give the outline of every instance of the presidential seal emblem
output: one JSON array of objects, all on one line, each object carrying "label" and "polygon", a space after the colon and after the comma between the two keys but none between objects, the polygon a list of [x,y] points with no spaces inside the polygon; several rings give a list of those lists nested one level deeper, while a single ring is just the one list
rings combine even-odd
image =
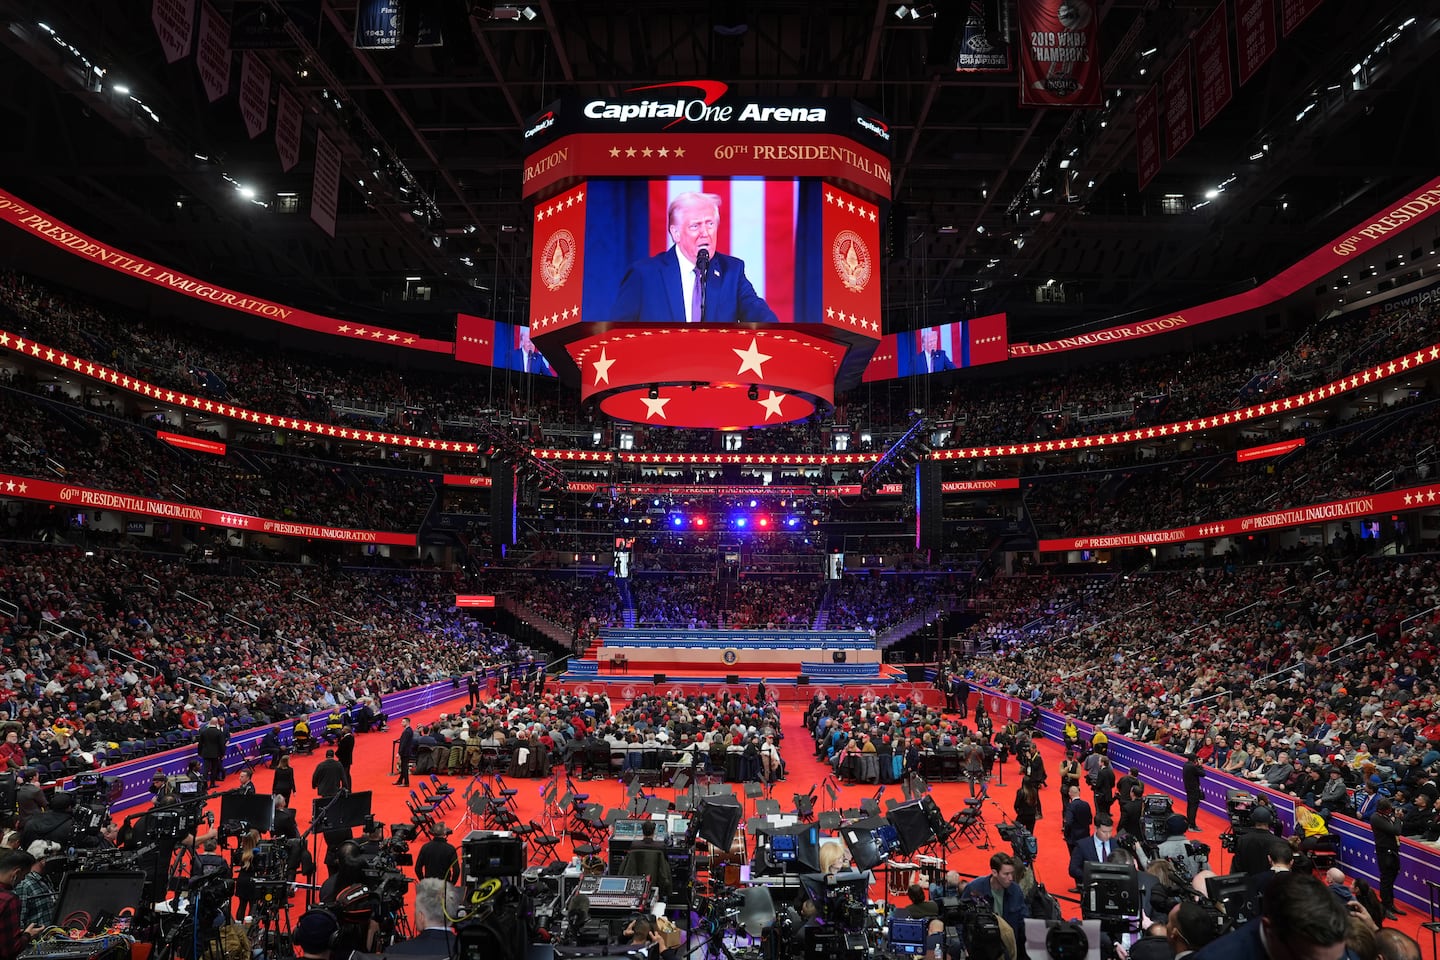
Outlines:
[{"label": "presidential seal emblem", "polygon": [[722,659],[727,664],[734,664],[738,658],[737,652],[731,648],[724,651]]},{"label": "presidential seal emblem", "polygon": [[565,285],[575,264],[577,247],[573,234],[569,230],[561,229],[552,233],[543,246],[540,259],[540,272],[542,281],[548,290],[554,291]]},{"label": "presidential seal emblem", "polygon": [[864,240],[852,230],[843,230],[837,234],[832,245],[832,258],[835,270],[845,288],[851,292],[858,293],[864,290],[872,276],[872,257]]}]

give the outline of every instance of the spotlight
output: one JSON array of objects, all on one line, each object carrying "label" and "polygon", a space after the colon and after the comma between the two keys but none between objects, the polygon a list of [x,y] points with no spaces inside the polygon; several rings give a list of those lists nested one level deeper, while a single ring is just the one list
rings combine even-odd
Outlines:
[{"label": "spotlight", "polygon": [[654,400],[659,398],[659,394],[658,385],[653,384],[649,387],[648,394],[648,399]]},{"label": "spotlight", "polygon": [[751,401],[758,401],[758,385],[751,384],[747,392],[747,398]]}]

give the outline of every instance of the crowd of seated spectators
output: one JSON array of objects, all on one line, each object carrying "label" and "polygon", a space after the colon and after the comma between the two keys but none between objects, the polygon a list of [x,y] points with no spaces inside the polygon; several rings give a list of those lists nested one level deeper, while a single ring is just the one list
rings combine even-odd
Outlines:
[{"label": "crowd of seated spectators", "polygon": [[608,570],[598,574],[552,575],[524,570],[495,569],[482,572],[470,585],[476,590],[512,597],[529,611],[570,631],[588,632],[598,626],[618,624],[620,620],[620,598]]},{"label": "crowd of seated spectators", "polygon": [[424,478],[389,475],[311,460],[231,450],[224,457],[179,451],[158,440],[144,424],[136,424],[74,406],[64,394],[50,390],[46,400],[62,406],[52,408],[18,391],[0,388],[0,436],[4,436],[0,468],[13,473],[187,503],[264,517],[366,529],[416,529],[435,497],[435,487]]},{"label": "crowd of seated spectators", "polygon": [[[547,424],[559,430],[551,442],[564,446],[595,446],[575,441],[595,420],[573,397],[524,384],[497,398],[489,382],[412,371],[404,375],[382,367],[351,363],[341,370],[314,356],[223,345],[172,323],[141,317],[17,273],[0,274],[0,304],[32,335],[78,355],[96,359],[153,382],[274,413],[354,425],[372,425],[424,435],[472,439],[476,419],[508,411],[524,419],[516,424],[532,442],[543,443]],[[1266,398],[1290,394],[1432,342],[1439,328],[1435,303],[1421,303],[1324,318],[1297,335],[1284,333],[1258,343],[1252,338],[1157,356],[1031,378],[1022,391],[1012,383],[968,380],[927,413],[956,425],[945,444],[952,447],[1102,433],[1229,410]],[[852,424],[848,399],[842,396],[833,421],[852,432],[850,450],[884,449],[891,434],[903,430],[913,401],[907,383],[884,385],[879,399],[871,392]],[[771,453],[821,449],[835,431],[814,418],[798,424],[745,432],[742,449]],[[720,449],[715,431],[626,429],[634,449],[705,451]],[[603,446],[618,448],[618,432],[602,425]]]},{"label": "crowd of seated spectators", "polygon": [[[956,661],[975,681],[1096,724],[1100,728],[1185,755],[1295,794],[1328,812],[1363,808],[1368,795],[1391,793],[1412,801],[1419,785],[1440,775],[1440,753],[1426,744],[1440,738],[1440,687],[1433,667],[1440,652],[1440,568],[1432,557],[1344,557],[1337,554],[1300,563],[1139,574],[1114,579],[1111,590],[1090,593],[1084,601],[1092,626],[1077,635],[1009,646],[1000,654]],[[1333,768],[1351,793],[1341,804],[1318,803]],[[1432,815],[1418,835],[1437,833]]]},{"label": "crowd of seated spectators", "polygon": [[1073,535],[1162,528],[1369,494],[1383,488],[1422,483],[1432,474],[1431,458],[1440,434],[1440,411],[1427,404],[1422,410],[1391,409],[1389,418],[1369,417],[1363,423],[1315,438],[1282,459],[1237,463],[1232,455],[1197,459],[1176,469],[1164,467],[1127,473],[1050,478],[1031,483],[1025,500],[1036,525]]},{"label": "crowd of seated spectators", "polygon": [[771,575],[754,576],[739,580],[729,598],[722,620],[725,626],[763,629],[784,626],[810,627],[825,590],[825,583],[816,572],[809,576],[800,578]]},{"label": "crowd of seated spectators", "polygon": [[529,652],[500,633],[483,629],[453,610],[454,580],[390,575],[343,578],[319,569],[284,568],[224,575],[166,556],[6,544],[0,547],[0,596],[17,609],[0,623],[0,712],[9,718],[28,763],[45,763],[57,773],[173,745],[177,736],[187,739],[210,717],[220,717],[231,731],[311,712],[366,703],[376,712],[383,694],[502,662],[531,659]]},{"label": "crowd of seated spectators", "polygon": [[918,615],[935,613],[947,599],[958,596],[959,584],[947,576],[883,574],[874,571],[863,574],[850,574],[837,581],[832,581],[827,601],[827,628],[836,630],[859,629],[877,633]]}]

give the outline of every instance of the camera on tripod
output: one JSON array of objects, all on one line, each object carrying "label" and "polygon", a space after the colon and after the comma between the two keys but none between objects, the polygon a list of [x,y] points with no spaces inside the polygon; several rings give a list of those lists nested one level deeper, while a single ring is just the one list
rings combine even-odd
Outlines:
[{"label": "camera on tripod", "polygon": [[1147,795],[1142,798],[1142,838],[1148,844],[1157,844],[1164,841],[1167,837],[1166,825],[1168,820],[1173,814],[1173,803],[1169,797],[1161,795]]},{"label": "camera on tripod", "polygon": [[1023,824],[1003,822],[996,827],[1000,840],[1010,843],[1015,858],[1026,865],[1032,864],[1038,854],[1038,840]]},{"label": "camera on tripod", "polygon": [[1236,836],[1240,833],[1258,828],[1253,819],[1259,800],[1255,795],[1243,791],[1233,790],[1227,792],[1226,805],[1230,823],[1230,830],[1219,835],[1223,849],[1230,853],[1234,853]]}]

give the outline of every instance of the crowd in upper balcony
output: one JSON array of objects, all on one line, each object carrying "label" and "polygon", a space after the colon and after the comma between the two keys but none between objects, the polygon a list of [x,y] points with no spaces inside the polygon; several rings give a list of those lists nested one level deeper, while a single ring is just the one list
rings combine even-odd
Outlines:
[{"label": "crowd in upper balcony", "polygon": [[1433,475],[1440,435],[1440,410],[1431,404],[1417,410],[1393,409],[1389,415],[1373,415],[1346,428],[1325,433],[1283,457],[1237,463],[1233,455],[1201,457],[1172,466],[1073,477],[1057,476],[1032,483],[1024,499],[1036,525],[1067,536],[1167,528],[1367,494],[1423,483]]},{"label": "crowd in upper balcony", "polygon": [[178,450],[161,442],[142,424],[135,424],[76,406],[66,394],[51,390],[43,401],[16,390],[0,388],[0,468],[9,472],[276,519],[286,519],[345,527],[390,530],[415,530],[436,496],[434,486],[422,478],[380,473],[350,466],[234,449],[222,456]]},{"label": "crowd in upper balcony", "polygon": [[[540,446],[594,447],[594,438],[579,436],[590,428],[600,432],[602,449],[617,449],[625,432],[633,449],[689,452],[723,450],[714,431],[608,426],[555,384],[520,384],[413,371],[402,374],[383,366],[349,361],[342,368],[321,357],[266,347],[263,353],[241,342],[222,344],[180,326],[143,316],[13,272],[0,274],[0,304],[29,335],[155,383],[277,414],[426,435],[473,439],[478,419],[507,413],[524,418],[525,439]],[[1434,301],[1326,317],[1301,332],[1227,341],[1218,345],[1028,377],[1026,381],[969,379],[943,390],[926,412],[932,419],[955,423],[944,445],[953,447],[1103,433],[1226,411],[1263,399],[1293,393],[1433,341],[1440,330]],[[868,385],[839,398],[834,418],[746,431],[740,435],[743,450],[761,452],[817,451],[832,448],[840,424],[850,434],[848,450],[885,449],[889,434],[903,430],[915,401],[908,382]],[[547,441],[545,429],[564,428]]]}]

